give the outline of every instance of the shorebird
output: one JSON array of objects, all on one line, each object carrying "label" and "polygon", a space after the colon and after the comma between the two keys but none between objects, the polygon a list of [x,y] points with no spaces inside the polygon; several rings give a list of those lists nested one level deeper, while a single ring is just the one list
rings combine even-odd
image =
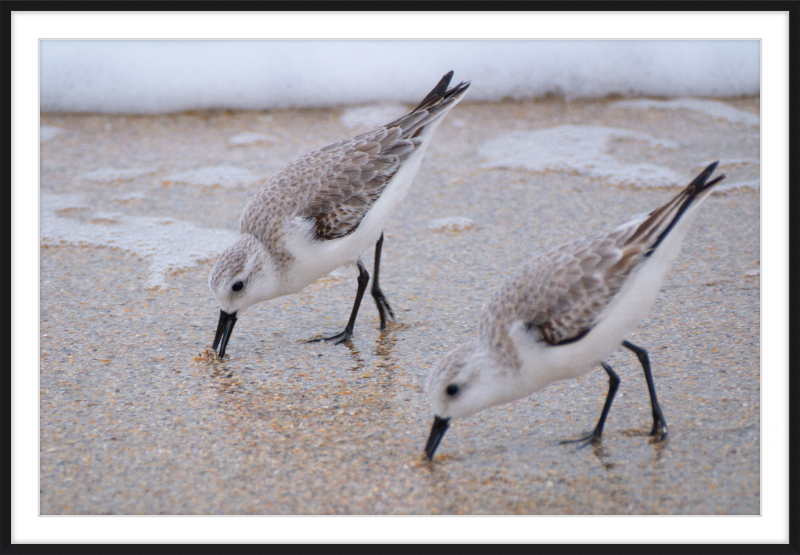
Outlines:
[{"label": "shorebird", "polygon": [[667,439],[667,425],[658,403],[647,351],[626,340],[657,299],[663,281],[679,253],[684,239],[701,206],[724,175],[708,181],[718,164],[714,162],[668,203],[647,215],[640,216],[608,232],[597,233],[556,248],[526,263],[499,286],[482,308],[479,323],[478,338],[449,351],[429,374],[426,389],[435,417],[424,452],[430,461],[451,420],[468,416],[482,410],[528,396],[555,381],[578,377],[600,364],[609,376],[609,387],[602,413],[594,430],[588,436],[562,442],[600,442],[604,424],[620,380],[605,360],[621,344],[637,356],[644,370],[652,407],[653,425],[650,435]]},{"label": "shorebird", "polygon": [[223,358],[238,315],[251,305],[296,292],[345,263],[355,261],[359,272],[357,293],[350,317],[343,331],[337,335],[311,340],[343,343],[352,337],[356,316],[370,277],[359,256],[374,244],[375,248],[372,294],[379,312],[381,329],[385,329],[387,319],[394,319],[394,314],[379,285],[379,273],[384,224],[392,208],[401,202],[408,190],[437,127],[447,113],[462,100],[470,84],[465,81],[448,90],[453,71],[447,73],[417,107],[402,117],[372,131],[330,145],[302,156],[281,170],[259,189],[246,205],[240,220],[240,237],[221,254],[209,276],[209,287],[219,303],[220,315],[212,348]]}]

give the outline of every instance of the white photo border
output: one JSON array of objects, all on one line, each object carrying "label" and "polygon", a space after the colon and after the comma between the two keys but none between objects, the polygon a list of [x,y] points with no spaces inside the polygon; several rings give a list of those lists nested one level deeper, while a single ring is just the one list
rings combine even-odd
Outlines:
[{"label": "white photo border", "polygon": [[[12,96],[12,368],[12,543],[472,543],[789,543],[789,333],[789,260],[789,12],[779,12],[323,12],[63,12],[21,11],[11,12]],[[38,201],[39,164],[38,41],[45,38],[224,39],[237,38],[259,39],[759,39],[762,47],[761,118],[762,247],[761,254],[762,304],[761,365],[762,369],[761,486],[761,516],[612,517],[598,516],[445,517],[137,516],[82,516],[44,517],[39,515],[39,389],[38,380],[39,338],[38,289],[39,256]],[[388,34],[390,29],[402,30],[402,36]]]}]

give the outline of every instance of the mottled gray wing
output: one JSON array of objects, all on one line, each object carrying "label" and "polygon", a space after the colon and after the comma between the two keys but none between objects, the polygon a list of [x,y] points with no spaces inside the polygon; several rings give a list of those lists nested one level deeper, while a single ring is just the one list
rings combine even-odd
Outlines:
[{"label": "mottled gray wing", "polygon": [[453,72],[449,72],[414,110],[383,127],[310,153],[294,161],[267,182],[249,202],[240,221],[241,230],[256,236],[268,244],[282,234],[284,225],[293,218],[313,219],[315,236],[321,240],[335,239],[353,232],[404,162],[422,144],[424,135],[430,124],[442,117],[463,97],[470,83],[463,83],[446,90]]},{"label": "mottled gray wing", "polygon": [[591,330],[604,310],[620,290],[632,271],[644,260],[644,249],[636,245],[624,245],[622,241],[624,234],[621,230],[577,242],[557,250],[548,257],[550,277],[540,289],[540,300],[524,318],[528,326],[537,328],[547,343],[556,345],[578,340]]},{"label": "mottled gray wing", "polygon": [[240,228],[243,233],[251,233],[267,244],[276,243],[284,232],[286,224],[296,218],[300,218],[314,221],[314,233],[319,240],[328,240],[347,235],[356,229],[361,220],[383,191],[402,163],[416,147],[418,140],[401,139],[402,128],[383,128],[361,136],[337,143],[305,155],[288,165],[259,189],[246,206],[240,221]]},{"label": "mottled gray wing", "polygon": [[605,309],[619,292],[629,276],[658,246],[693,202],[710,194],[711,188],[726,176],[722,175],[711,181],[707,181],[717,166],[716,162],[709,166],[682,191],[671,200],[642,219],[629,222],[608,233],[600,233],[565,245],[538,257],[521,268],[494,293],[482,315],[481,330],[502,348],[508,326],[522,320],[530,330],[538,332],[543,340],[552,345],[559,345],[580,339],[594,327]]},{"label": "mottled gray wing", "polygon": [[368,211],[379,197],[400,166],[418,145],[420,141],[401,139],[402,129],[397,126],[389,129],[385,128],[330,146],[310,154],[303,158],[305,171],[301,179],[309,185],[307,203],[298,211],[297,216],[315,221],[315,234],[318,239],[327,240],[342,237],[354,231]]},{"label": "mottled gray wing", "polygon": [[[644,249],[637,245],[625,244],[625,240],[635,229],[628,228],[595,235],[563,246],[538,257],[518,270],[495,292],[484,311],[482,330],[494,341],[502,341],[501,337],[490,337],[507,333],[507,328],[514,322],[523,321],[529,330],[537,332],[543,340],[552,345],[562,344],[580,339],[596,324],[604,309],[619,291],[632,270],[643,260]],[[501,322],[491,314],[500,315]]]},{"label": "mottled gray wing", "polygon": [[308,183],[317,183],[306,207],[298,215],[302,217],[315,220],[315,232],[318,239],[326,240],[342,237],[354,231],[401,166],[421,144],[429,125],[444,116],[465,93],[470,83],[463,83],[446,90],[453,73],[449,71],[414,110],[381,128],[309,154],[303,164],[317,175],[303,180]]},{"label": "mottled gray wing", "polygon": [[286,224],[296,218],[313,220],[315,236],[322,240],[341,237],[355,230],[363,217],[380,195],[401,164],[416,147],[418,140],[401,139],[402,128],[396,127],[390,129],[384,128],[311,152],[294,161],[269,180],[249,201],[240,219],[240,228],[243,233],[251,233],[267,244],[275,243],[284,232]]}]

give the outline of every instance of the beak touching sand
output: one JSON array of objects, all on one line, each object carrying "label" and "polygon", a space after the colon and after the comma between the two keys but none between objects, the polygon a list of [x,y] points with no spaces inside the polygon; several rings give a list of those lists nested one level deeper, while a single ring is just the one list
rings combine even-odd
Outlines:
[{"label": "beak touching sand", "polygon": [[425,448],[425,452],[428,460],[432,460],[434,453],[449,425],[449,418],[440,418],[439,416],[435,416],[430,435]]},{"label": "beak touching sand", "polygon": [[216,351],[218,344],[219,346],[219,350],[218,354],[220,358],[224,358],[225,351],[237,318],[236,312],[229,314],[221,310],[220,311],[220,316],[212,348]]}]

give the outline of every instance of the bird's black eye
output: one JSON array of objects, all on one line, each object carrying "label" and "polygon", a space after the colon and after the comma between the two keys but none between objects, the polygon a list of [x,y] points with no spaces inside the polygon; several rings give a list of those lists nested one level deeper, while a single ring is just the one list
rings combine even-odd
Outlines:
[{"label": "bird's black eye", "polygon": [[446,389],[446,393],[451,396],[453,396],[457,394],[459,390],[458,386],[454,384],[450,384]]},{"label": "bird's black eye", "polygon": [[234,292],[238,292],[238,291],[242,290],[243,286],[244,286],[242,281],[238,281],[233,284],[232,288]]}]

